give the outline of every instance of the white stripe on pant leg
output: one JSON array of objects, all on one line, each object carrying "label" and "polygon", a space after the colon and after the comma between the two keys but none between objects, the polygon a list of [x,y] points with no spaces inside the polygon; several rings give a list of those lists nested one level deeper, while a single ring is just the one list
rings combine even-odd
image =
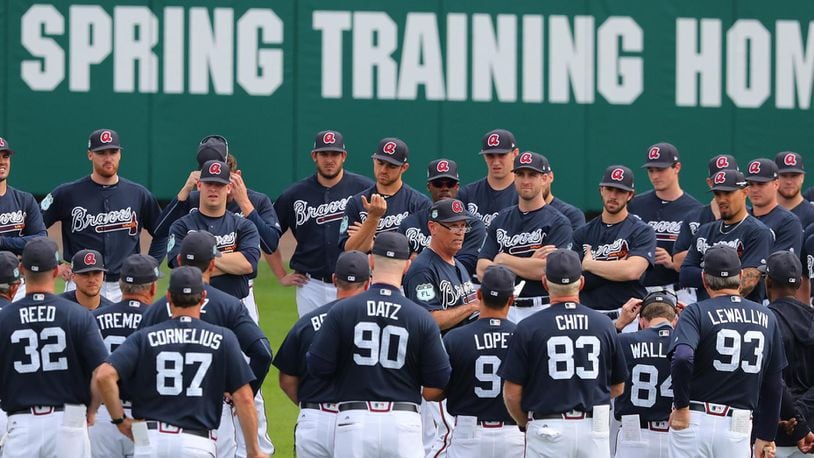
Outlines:
[{"label": "white stripe on pant leg", "polygon": [[253,288],[253,280],[249,280],[249,291],[248,295],[240,300],[246,308],[250,316],[255,323],[259,325],[259,313],[257,305],[255,300]]}]

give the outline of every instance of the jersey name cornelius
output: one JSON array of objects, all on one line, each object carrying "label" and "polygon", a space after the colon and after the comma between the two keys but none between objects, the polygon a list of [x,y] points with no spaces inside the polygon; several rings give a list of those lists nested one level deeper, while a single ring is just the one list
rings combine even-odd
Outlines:
[{"label": "jersey name cornelius", "polygon": [[95,214],[89,213],[87,209],[80,206],[76,206],[71,210],[72,220],[72,232],[81,232],[90,227],[93,227],[95,232],[100,233],[125,230],[130,231],[131,235],[137,234],[137,215],[130,206],[128,208]]},{"label": "jersey name cornelius", "polygon": [[523,232],[510,236],[505,229],[497,229],[496,234],[496,240],[502,251],[506,251],[510,254],[515,255],[530,252],[542,247],[542,243],[547,234],[542,231],[542,229],[537,229],[531,232]]},{"label": "jersey name cornelius", "polygon": [[306,200],[295,200],[293,207],[296,217],[296,225],[301,226],[307,223],[309,220],[314,219],[316,223],[320,225],[336,221],[341,220],[348,201],[352,195],[343,199],[321,204],[315,207],[310,205]]},{"label": "jersey name cornelius", "polygon": [[183,328],[169,328],[151,332],[146,335],[150,346],[154,347],[177,344],[195,344],[207,347],[216,350],[220,347],[223,337],[221,334],[214,333],[205,329]]},{"label": "jersey name cornelius", "polygon": [[27,214],[21,210],[10,212],[0,213],[0,233],[16,232],[20,232],[25,228],[25,224],[24,224]]}]

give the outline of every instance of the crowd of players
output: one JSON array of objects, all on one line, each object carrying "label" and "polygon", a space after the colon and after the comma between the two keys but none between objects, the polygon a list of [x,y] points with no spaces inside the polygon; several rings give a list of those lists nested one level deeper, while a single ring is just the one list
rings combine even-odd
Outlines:
[{"label": "crowd of players", "polygon": [[[226,139],[213,134],[198,144],[197,163],[176,196],[163,210],[147,189],[118,175],[122,149],[117,132],[103,128],[90,134],[87,154],[92,174],[57,187],[38,204],[31,195],[7,185],[14,150],[0,137],[0,258],[0,400],[3,456],[258,456],[273,454],[260,387],[272,363],[280,370],[279,386],[300,409],[295,435],[297,456],[576,456],[746,456],[801,456],[814,448],[814,374],[807,359],[814,341],[811,281],[814,277],[814,208],[801,191],[805,173],[802,155],[790,151],[750,161],[742,172],[733,156],[719,155],[709,159],[710,203],[705,206],[681,189],[679,151],[663,142],[648,148],[643,165],[654,190],[636,196],[632,169],[611,164],[598,184],[603,212],[587,223],[582,211],[553,196],[554,171],[546,156],[519,149],[511,132],[499,129],[483,135],[481,153],[488,167],[485,178],[460,188],[457,163],[440,157],[427,165],[427,197],[401,180],[409,165],[407,144],[398,138],[382,138],[372,156],[374,181],[343,169],[348,153],[339,131],[318,132],[311,153],[317,173],[293,184],[274,200],[247,187]],[[260,329],[253,287],[261,254],[282,285],[295,287],[299,318],[272,359],[271,345]],[[297,243],[287,272],[277,246],[281,235],[290,229]],[[164,257],[172,269],[166,295],[155,288]],[[63,256],[45,230],[61,222]],[[147,255],[139,254],[141,229],[153,236]],[[66,293],[55,294],[56,277],[66,279]]]}]

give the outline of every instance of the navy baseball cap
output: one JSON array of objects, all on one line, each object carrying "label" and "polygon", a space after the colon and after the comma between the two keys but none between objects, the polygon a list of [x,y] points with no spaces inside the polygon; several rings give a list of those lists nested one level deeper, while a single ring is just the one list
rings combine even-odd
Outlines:
[{"label": "navy baseball cap", "polygon": [[12,150],[6,139],[2,137],[0,137],[0,152],[7,152],[10,154],[14,154],[15,152],[16,151]]},{"label": "navy baseball cap", "polygon": [[187,233],[181,244],[180,251],[180,255],[182,262],[187,261],[209,261],[217,257],[222,257],[221,253],[217,250],[217,241],[213,234],[206,231],[197,231]]},{"label": "navy baseball cap", "polygon": [[515,274],[510,270],[504,266],[493,264],[487,267],[481,280],[481,290],[483,295],[500,298],[507,298],[513,295],[514,286],[516,278]]},{"label": "navy baseball cap", "polygon": [[[775,157],[775,163],[778,169],[778,173],[805,173],[803,158],[799,153],[787,151],[778,153]],[[1,147],[0,151],[2,151]]]},{"label": "navy baseball cap", "polygon": [[331,130],[325,130],[317,133],[314,142],[314,146],[311,152],[330,151],[347,152],[346,149],[343,136],[340,132]]},{"label": "navy baseball cap", "polygon": [[89,137],[88,144],[88,150],[95,152],[112,149],[121,149],[119,135],[116,131],[109,129],[100,129],[92,132]]},{"label": "navy baseball cap", "polygon": [[725,278],[737,276],[741,269],[741,263],[737,253],[736,249],[726,245],[715,245],[707,249],[704,255],[703,266],[703,272],[710,275],[717,277]]},{"label": "navy baseball cap", "polygon": [[768,182],[776,180],[778,178],[777,171],[778,173],[777,166],[774,161],[764,158],[760,158],[754,160],[749,163],[745,177],[746,181],[759,182]]},{"label": "navy baseball cap", "polygon": [[231,171],[229,166],[225,162],[221,162],[216,160],[210,160],[203,164],[199,181],[204,182],[213,182],[225,184],[229,184]]},{"label": "navy baseball cap", "polygon": [[226,162],[228,155],[228,142],[225,137],[218,135],[209,135],[201,140],[198,147],[196,159],[200,168],[205,163],[211,160]]},{"label": "navy baseball cap", "polygon": [[550,165],[547,159],[543,155],[529,151],[527,151],[515,157],[512,172],[523,169],[528,169],[543,173],[547,173],[551,171]]},{"label": "navy baseball cap", "polygon": [[582,264],[577,253],[569,249],[558,249],[548,254],[545,273],[546,278],[549,283],[565,285],[579,281],[582,274]]},{"label": "navy baseball cap", "polygon": [[747,184],[743,175],[741,172],[735,169],[725,169],[717,172],[711,177],[713,184],[708,192],[719,191],[733,191],[745,188]]},{"label": "navy baseball cap", "polygon": [[463,221],[469,221],[471,218],[467,212],[463,203],[457,199],[444,198],[434,202],[430,210],[429,221],[444,223],[449,223]]},{"label": "navy baseball cap", "polygon": [[798,256],[786,250],[773,252],[766,260],[766,264],[758,267],[758,270],[766,274],[774,281],[791,286],[799,285],[802,275],[802,265]]},{"label": "navy baseball cap", "polygon": [[20,262],[16,255],[8,251],[0,251],[0,284],[11,284],[19,281],[21,277],[19,267]]},{"label": "navy baseball cap", "polygon": [[708,165],[709,177],[713,177],[719,171],[728,169],[739,170],[738,164],[736,159],[731,155],[725,154],[721,154],[713,157],[709,160]]},{"label": "navy baseball cap", "polygon": [[677,305],[677,297],[672,293],[668,291],[654,291],[645,296],[641,303],[640,312],[650,305],[654,303],[661,303],[666,304],[670,306],[675,309]]},{"label": "navy baseball cap", "polygon": [[162,276],[157,262],[153,257],[139,254],[134,254],[127,257],[123,262],[120,274],[120,280],[129,284],[143,284],[152,283]]},{"label": "navy baseball cap", "polygon": [[631,169],[623,165],[612,165],[605,170],[602,181],[599,184],[599,186],[609,187],[621,189],[627,191],[634,191],[634,176]]},{"label": "navy baseball cap", "polygon": [[513,134],[507,130],[501,129],[495,129],[485,134],[482,140],[482,148],[479,154],[503,154],[508,153],[517,148],[515,138]]},{"label": "navy baseball cap", "polygon": [[60,257],[57,244],[52,240],[46,237],[37,237],[29,241],[24,248],[22,255],[22,265],[28,270],[34,272],[44,272],[52,270],[58,266]]},{"label": "navy baseball cap", "polygon": [[400,139],[393,137],[389,137],[379,141],[376,151],[371,157],[377,159],[396,165],[402,165],[408,161],[408,148],[405,142]]},{"label": "navy baseball cap", "polygon": [[376,234],[372,250],[372,254],[394,259],[403,260],[409,259],[410,255],[409,243],[404,235],[397,232],[390,231]]},{"label": "navy baseball cap", "polygon": [[171,271],[169,281],[168,292],[175,294],[198,294],[204,291],[204,284],[201,270],[191,266],[179,266]]},{"label": "navy baseball cap", "polygon": [[341,253],[337,260],[334,275],[335,273],[337,279],[352,283],[363,282],[369,279],[370,275],[368,256],[360,251],[356,250],[352,250]]},{"label": "navy baseball cap", "polygon": [[642,168],[668,168],[673,166],[680,161],[679,153],[676,147],[670,143],[662,142],[654,145],[649,148],[646,161],[642,166]]},{"label": "navy baseball cap", "polygon": [[73,273],[81,273],[98,271],[105,272],[107,271],[104,264],[104,259],[101,253],[95,250],[88,249],[84,250],[81,250],[74,254],[71,261],[71,269]]},{"label": "navy baseball cap", "polygon": [[446,178],[459,181],[458,169],[455,161],[448,159],[437,159],[429,162],[427,173],[427,181],[429,182],[437,179]]}]

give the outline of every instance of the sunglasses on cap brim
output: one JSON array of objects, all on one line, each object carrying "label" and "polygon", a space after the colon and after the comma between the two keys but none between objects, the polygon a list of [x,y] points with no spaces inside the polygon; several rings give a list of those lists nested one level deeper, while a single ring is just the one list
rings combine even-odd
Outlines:
[{"label": "sunglasses on cap brim", "polygon": [[639,312],[641,316],[641,314],[646,307],[653,303],[663,303],[669,305],[675,309],[677,306],[678,299],[676,294],[674,292],[666,290],[658,291],[652,292],[645,296],[642,300],[642,304],[647,304],[643,305]]},{"label": "sunglasses on cap brim", "polygon": [[209,135],[205,137],[200,141],[199,145],[202,145],[208,141],[208,140],[213,139],[221,141],[226,147],[226,157],[225,157],[223,162],[228,162],[229,152],[229,147],[228,142],[226,138],[220,135]]}]

